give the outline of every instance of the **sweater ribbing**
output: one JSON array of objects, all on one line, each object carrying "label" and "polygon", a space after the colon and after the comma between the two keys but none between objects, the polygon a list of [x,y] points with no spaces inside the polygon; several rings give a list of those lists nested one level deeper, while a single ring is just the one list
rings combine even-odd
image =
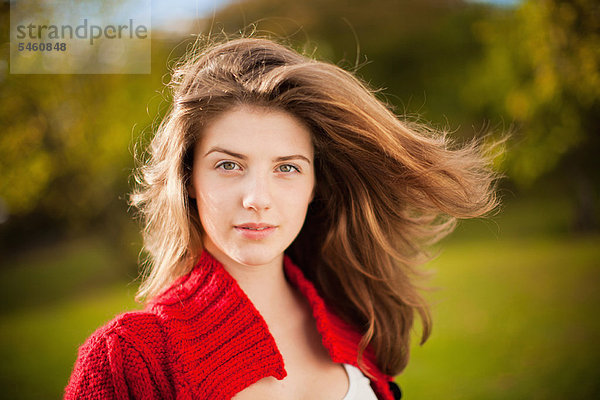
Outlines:
[{"label": "sweater ribbing", "polygon": [[[193,270],[181,278],[148,305],[145,310],[121,314],[93,334],[79,350],[79,356],[65,392],[65,399],[228,399],[246,387],[270,375],[280,380],[287,375],[283,359],[265,321],[235,280],[211,254],[204,251]],[[333,361],[357,366],[358,343],[361,337],[360,333],[332,312],[299,268],[286,256],[284,260],[284,268],[287,278],[308,300],[323,344]],[[370,383],[380,399],[392,400],[393,396],[388,386],[391,377],[384,374],[378,368],[372,351],[368,348],[363,358],[368,373],[375,377]]]}]

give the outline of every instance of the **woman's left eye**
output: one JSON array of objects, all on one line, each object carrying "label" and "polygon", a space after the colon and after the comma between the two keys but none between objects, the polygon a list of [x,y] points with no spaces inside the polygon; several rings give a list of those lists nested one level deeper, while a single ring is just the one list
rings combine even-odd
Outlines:
[{"label": "woman's left eye", "polygon": [[288,164],[285,164],[278,167],[278,169],[279,172],[287,173],[292,172],[294,171],[299,172],[299,169],[296,167],[292,165]]}]

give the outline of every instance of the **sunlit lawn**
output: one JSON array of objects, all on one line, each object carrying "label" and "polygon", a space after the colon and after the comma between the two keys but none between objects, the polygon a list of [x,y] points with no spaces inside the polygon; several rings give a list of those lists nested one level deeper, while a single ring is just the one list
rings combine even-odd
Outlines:
[{"label": "sunlit lawn", "polygon": [[45,399],[60,398],[76,357],[77,346],[100,324],[108,320],[116,313],[136,306],[129,300],[135,292],[121,284],[109,286],[101,290],[93,291],[89,295],[42,306],[3,317],[0,323],[0,336],[2,340],[0,372],[1,393],[0,398],[13,399]]},{"label": "sunlit lawn", "polygon": [[0,270],[0,360],[0,399],[47,399],[60,398],[76,357],[77,346],[99,325],[113,317],[117,313],[135,307],[133,299],[135,288],[118,277],[125,275],[114,270],[119,263],[115,260],[110,248],[97,239],[90,238],[76,241],[28,255],[17,265],[12,265]]},{"label": "sunlit lawn", "polygon": [[[577,237],[562,233],[567,215],[563,203],[554,201],[544,204],[535,202],[510,204],[501,218],[496,218],[497,223],[472,222],[443,245],[441,255],[427,266],[437,272],[427,284],[438,289],[428,294],[433,304],[434,329],[432,337],[423,347],[414,346],[411,361],[405,373],[398,378],[407,399],[583,399],[600,398],[600,324],[597,311],[600,304],[600,236]],[[0,315],[0,397],[10,399],[47,399],[60,397],[76,356],[77,347],[93,330],[119,312],[136,307],[132,299],[136,287],[110,277],[113,272],[103,270],[112,263],[110,253],[100,241],[89,240],[38,255],[32,254],[21,265],[0,269],[0,297],[4,303]],[[98,286],[93,282],[106,282]]]},{"label": "sunlit lawn", "polygon": [[405,374],[399,378],[408,398],[423,399],[582,399],[600,398],[600,321],[598,317],[600,271],[599,252],[599,237],[582,239],[536,238],[495,242],[485,240],[452,244],[432,266],[438,270],[433,282],[441,288],[430,296],[433,300],[434,333],[425,346],[413,348],[413,358]]}]

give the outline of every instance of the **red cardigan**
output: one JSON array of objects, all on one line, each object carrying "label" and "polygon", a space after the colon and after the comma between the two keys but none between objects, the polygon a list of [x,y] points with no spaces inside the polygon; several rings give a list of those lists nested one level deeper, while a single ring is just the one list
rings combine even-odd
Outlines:
[{"label": "red cardigan", "polygon": [[[270,375],[280,380],[287,375],[282,357],[265,321],[234,279],[214,257],[205,250],[195,268],[149,304],[144,311],[129,312],[119,316],[93,334],[80,348],[78,358],[65,393],[65,399],[209,399],[214,400],[230,398],[251,384]],[[284,270],[289,280],[308,300],[324,345],[333,361],[357,366],[357,344],[362,336],[328,308],[310,281],[305,278],[301,270],[286,256],[284,262]],[[370,382],[379,399],[394,400],[389,384],[392,378],[378,369],[372,350],[367,349],[364,358],[367,369],[376,379]]]}]

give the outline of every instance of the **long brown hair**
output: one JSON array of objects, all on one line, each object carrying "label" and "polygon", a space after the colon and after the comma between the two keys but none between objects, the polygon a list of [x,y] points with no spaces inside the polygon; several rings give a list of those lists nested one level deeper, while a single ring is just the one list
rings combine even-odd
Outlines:
[{"label": "long brown hair", "polygon": [[367,346],[372,346],[383,373],[395,376],[405,368],[409,357],[410,333],[416,314],[422,319],[422,342],[429,336],[431,324],[427,306],[415,283],[416,266],[426,259],[426,249],[453,229],[456,219],[480,216],[493,210],[496,205],[494,182],[496,178],[480,145],[475,141],[461,147],[453,146],[447,135],[419,124],[402,121],[354,75],[334,65],[309,58],[271,40],[243,38],[215,45],[190,53],[174,72],[170,85],[173,91],[173,105],[149,146],[149,160],[139,169],[138,186],[132,196],[132,204],[139,208],[144,222],[144,246],[148,255],[146,275],[138,293],[139,297],[152,298],[180,276],[190,271],[202,247],[202,229],[194,203],[187,196],[186,188],[190,175],[194,145],[206,124],[217,115],[235,106],[245,104],[285,110],[301,120],[310,128],[315,149],[316,192],[302,230],[287,252],[313,282],[328,304],[363,333],[358,362]]}]

